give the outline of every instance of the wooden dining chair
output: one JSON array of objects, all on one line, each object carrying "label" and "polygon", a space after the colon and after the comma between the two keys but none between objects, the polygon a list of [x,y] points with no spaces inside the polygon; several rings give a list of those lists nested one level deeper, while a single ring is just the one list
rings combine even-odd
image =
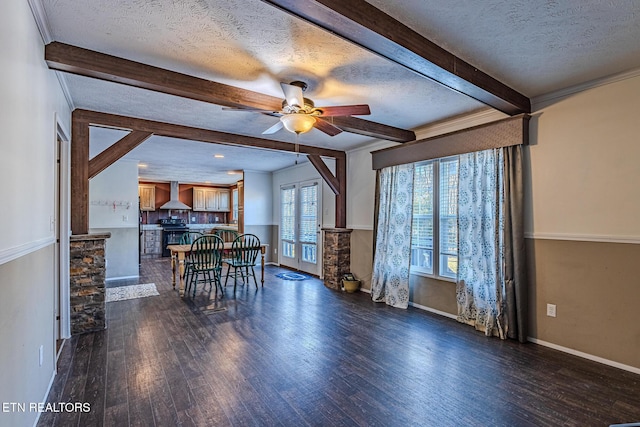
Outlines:
[{"label": "wooden dining chair", "polygon": [[[224,229],[216,229],[214,234],[220,237],[225,243],[232,242],[238,237],[238,232],[234,230]],[[223,252],[223,265],[224,263],[228,264],[228,260],[230,259],[231,255],[231,250],[226,248]]]},{"label": "wooden dining chair", "polygon": [[228,242],[232,242],[237,238],[238,234],[238,232],[234,230],[226,229],[216,229],[214,234],[220,237],[225,243]]},{"label": "wooden dining chair", "polygon": [[[234,281],[234,294],[237,286],[238,276],[242,279],[243,284],[247,282],[248,278],[252,276],[256,287],[258,286],[255,274],[254,267],[258,254],[261,250],[261,246],[259,238],[252,234],[241,234],[233,241],[230,256],[230,258],[225,261],[229,267],[226,274],[225,281],[225,288],[230,275],[233,275]],[[233,273],[230,272],[233,268]]]},{"label": "wooden dining chair", "polygon": [[184,244],[192,244],[194,240],[195,240],[203,235],[204,234],[200,232],[196,232],[190,231],[189,232],[185,232],[181,237],[179,244],[183,245]]},{"label": "wooden dining chair", "polygon": [[203,235],[192,242],[191,249],[186,258],[189,264],[188,277],[185,269],[185,279],[186,287],[185,294],[187,296],[193,285],[192,297],[195,297],[198,283],[209,283],[211,291],[216,285],[216,294],[219,288],[223,296],[225,294],[221,284],[222,262],[222,254],[224,243],[220,237],[213,235]]},{"label": "wooden dining chair", "polygon": [[[202,236],[203,234],[199,232],[193,232],[189,231],[184,233],[181,237],[179,241],[180,245],[192,244],[194,240]],[[190,268],[189,263],[187,259],[185,259],[184,266],[184,270],[185,280],[189,276],[190,272]],[[177,259],[177,255],[172,253],[172,262],[177,264],[178,260]]]}]

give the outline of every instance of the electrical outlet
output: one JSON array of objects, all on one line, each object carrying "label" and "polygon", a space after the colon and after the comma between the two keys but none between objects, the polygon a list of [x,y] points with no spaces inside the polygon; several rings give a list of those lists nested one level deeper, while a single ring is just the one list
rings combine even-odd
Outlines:
[{"label": "electrical outlet", "polygon": [[125,222],[129,221],[128,220],[128,215],[123,215],[122,217],[122,221]]},{"label": "electrical outlet", "polygon": [[277,248],[274,248],[274,254],[277,254]]},{"label": "electrical outlet", "polygon": [[554,304],[547,304],[547,316],[552,317],[556,317],[556,305]]}]

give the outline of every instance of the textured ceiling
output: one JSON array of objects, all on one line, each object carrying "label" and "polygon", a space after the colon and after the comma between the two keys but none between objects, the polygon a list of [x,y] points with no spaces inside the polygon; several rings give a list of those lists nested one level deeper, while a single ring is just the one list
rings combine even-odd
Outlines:
[{"label": "textured ceiling", "polygon": [[[279,81],[305,80],[310,86],[306,94],[319,105],[370,104],[372,114],[364,119],[413,130],[437,121],[486,108],[483,104],[443,87],[258,0],[201,0],[197,1],[143,0],[35,0],[43,3],[50,39],[274,96],[281,97]],[[399,20],[427,38],[527,96],[533,97],[609,75],[640,68],[640,1],[565,0],[561,1],[483,1],[369,0],[371,4]],[[224,111],[218,106],[93,79],[64,74],[75,107],[261,137],[261,132],[276,122],[277,118],[248,112]],[[153,137],[127,155],[150,166],[140,170],[140,178],[189,182],[232,182],[227,169],[275,170],[294,164],[296,155]],[[345,132],[332,138],[314,130],[300,136],[300,143],[344,150],[371,142],[368,137]],[[121,132],[102,129],[92,132],[92,153],[116,141]],[[268,138],[295,143],[295,135],[281,131]],[[223,150],[226,158],[219,162],[212,155]]]}]

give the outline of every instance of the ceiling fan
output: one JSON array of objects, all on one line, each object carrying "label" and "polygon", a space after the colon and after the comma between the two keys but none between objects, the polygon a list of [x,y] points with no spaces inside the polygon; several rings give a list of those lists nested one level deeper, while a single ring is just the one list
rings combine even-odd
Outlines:
[{"label": "ceiling fan", "polygon": [[285,98],[282,103],[282,109],[278,111],[248,108],[222,108],[226,110],[233,110],[254,111],[274,116],[281,117],[279,121],[261,134],[272,134],[284,128],[293,133],[300,134],[310,131],[313,127],[333,137],[343,131],[325,119],[335,116],[370,115],[370,108],[367,104],[335,106],[315,107],[314,102],[302,95],[307,88],[307,84],[300,81],[294,81],[289,84],[280,82]]}]

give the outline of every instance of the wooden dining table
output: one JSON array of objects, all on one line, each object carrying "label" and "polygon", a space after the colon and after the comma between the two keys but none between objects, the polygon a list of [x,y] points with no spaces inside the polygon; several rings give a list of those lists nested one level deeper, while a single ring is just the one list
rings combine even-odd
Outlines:
[{"label": "wooden dining table", "polygon": [[[177,280],[176,279],[176,274],[179,273],[179,292],[180,296],[184,296],[185,283],[184,282],[184,264],[187,253],[191,251],[191,244],[172,244],[167,246],[167,249],[171,252],[172,268],[172,281],[173,289],[175,289]],[[264,287],[264,278],[265,256],[267,244],[260,244],[261,256],[261,283]],[[233,242],[224,242],[224,250],[231,250]]]}]

